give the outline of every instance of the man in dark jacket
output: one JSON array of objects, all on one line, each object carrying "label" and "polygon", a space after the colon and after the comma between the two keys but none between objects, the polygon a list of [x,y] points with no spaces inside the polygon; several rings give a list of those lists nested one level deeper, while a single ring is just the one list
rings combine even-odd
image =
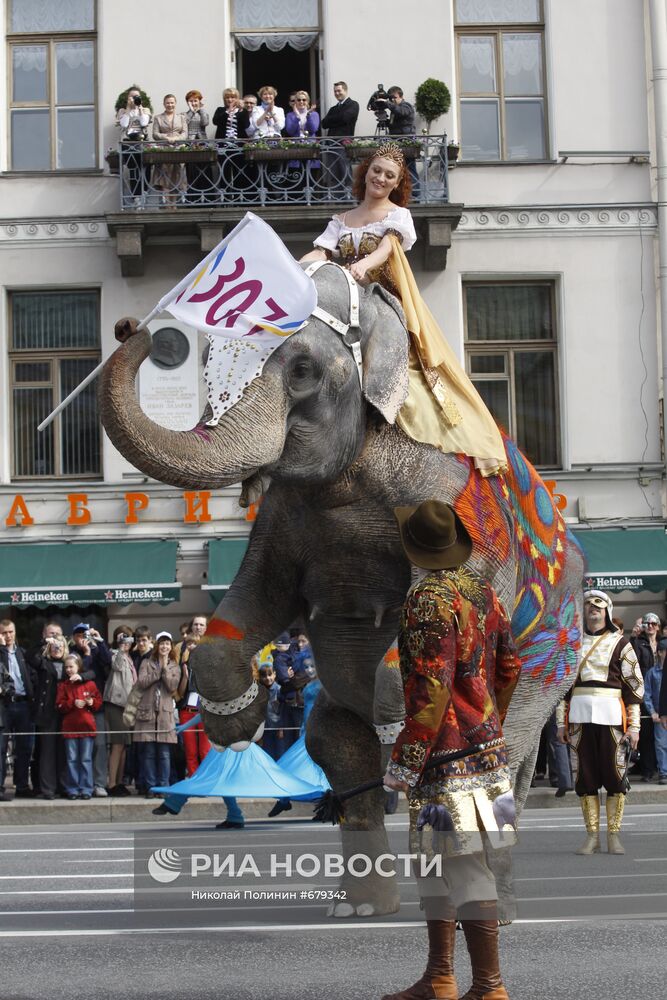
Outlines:
[{"label": "man in dark jacket", "polygon": [[16,644],[16,627],[10,619],[0,620],[0,662],[10,677],[15,691],[10,701],[5,700],[5,726],[0,747],[0,789],[4,789],[4,784],[6,773],[6,755],[9,733],[15,733],[15,766],[14,781],[17,797],[32,797],[34,793],[29,784],[29,769],[34,740],[34,729],[31,710],[34,693],[34,676],[25,659],[24,650]]},{"label": "man in dark jacket", "polygon": [[[359,113],[359,103],[348,97],[348,85],[343,81],[339,81],[334,84],[333,90],[337,103],[329,108],[321,123],[322,128],[327,130],[328,138],[352,137],[355,133],[355,129]],[[325,169],[328,173],[330,186],[346,185],[349,179],[350,164],[342,147],[338,148],[333,147],[325,156]]]},{"label": "man in dark jacket", "polygon": [[[3,740],[5,725],[5,704],[11,704],[15,691],[13,683],[7,667],[5,665],[4,660],[0,658],[0,748],[3,748]],[[0,787],[0,802],[9,801],[9,796],[4,792],[4,782]]]},{"label": "man in dark jacket", "polygon": [[[99,632],[85,623],[80,623],[73,629],[71,649],[82,658],[83,664],[82,680],[94,680],[102,697],[111,665],[111,652]],[[94,788],[93,795],[99,797],[107,797],[106,786],[108,782],[107,751],[107,736],[103,707],[95,716],[97,730],[94,743],[93,760]]]},{"label": "man in dark jacket", "polygon": [[[402,88],[393,85],[387,92],[388,99],[390,103],[389,108],[390,117],[388,131],[391,136],[414,136],[416,133],[415,108],[408,102],[404,100]],[[414,198],[419,197],[419,179],[414,157],[407,157],[407,165],[412,181],[412,193]]]}]

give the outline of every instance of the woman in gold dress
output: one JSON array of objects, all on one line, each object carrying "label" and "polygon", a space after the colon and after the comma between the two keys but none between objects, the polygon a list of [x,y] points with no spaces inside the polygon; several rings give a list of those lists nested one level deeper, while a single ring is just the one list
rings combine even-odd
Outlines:
[{"label": "woman in gold dress", "polygon": [[436,446],[444,452],[461,453],[471,457],[483,476],[495,475],[506,467],[506,457],[501,435],[490,413],[451,349],[420,294],[405,255],[417,239],[408,205],[411,183],[402,152],[396,144],[386,143],[360,165],[352,189],[360,204],[350,211],[333,217],[326,229],[314,242],[315,249],[301,259],[305,262],[326,259],[334,260],[346,267],[361,285],[376,280],[401,300],[411,343],[409,365],[409,394],[397,418],[398,425],[413,439]]}]

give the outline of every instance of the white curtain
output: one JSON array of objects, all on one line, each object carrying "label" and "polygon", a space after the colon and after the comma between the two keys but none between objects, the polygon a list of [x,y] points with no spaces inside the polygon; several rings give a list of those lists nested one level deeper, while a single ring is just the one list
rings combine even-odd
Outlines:
[{"label": "white curtain", "polygon": [[461,36],[460,45],[460,57],[462,70],[473,70],[480,76],[491,79],[495,88],[495,72],[494,45],[492,39],[488,36],[477,37],[473,36]]},{"label": "white curtain", "polygon": [[524,80],[519,92],[524,93],[537,94],[541,93],[541,49],[539,35],[530,35],[517,34],[503,36],[503,62],[506,84],[510,84],[508,92],[513,93],[518,92],[511,87],[511,78],[523,75],[527,76],[529,80]]},{"label": "white curtain", "polygon": [[540,20],[539,0],[457,0],[456,5],[457,22],[462,24],[467,23],[533,23]]},{"label": "white curtain", "polygon": [[241,48],[252,51],[257,51],[261,45],[266,45],[269,50],[275,52],[280,51],[288,45],[299,52],[310,48],[313,43],[317,41],[318,32],[310,32],[298,34],[272,32],[274,33],[236,34],[235,38]]},{"label": "white curtain", "polygon": [[285,29],[310,27],[319,28],[318,0],[233,0],[233,31],[272,28],[281,28]]},{"label": "white curtain", "polygon": [[33,32],[49,32],[87,30],[94,30],[94,0],[10,0],[11,7],[10,18],[10,31],[18,33]]},{"label": "white curtain", "polygon": [[20,72],[27,72],[36,71],[44,74],[46,70],[47,54],[46,46],[22,46],[14,46],[12,50],[14,70]]},{"label": "white curtain", "polygon": [[63,42],[57,44],[56,49],[58,63],[64,62],[70,70],[75,70],[83,66],[89,68],[93,66],[94,58],[94,47],[92,42]]}]

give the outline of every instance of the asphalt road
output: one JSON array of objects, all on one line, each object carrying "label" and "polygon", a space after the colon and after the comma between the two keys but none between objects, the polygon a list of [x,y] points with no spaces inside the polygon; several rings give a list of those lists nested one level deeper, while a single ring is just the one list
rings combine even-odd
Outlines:
[{"label": "asphalt road", "polygon": [[[158,901],[142,913],[133,910],[133,865],[135,833],[164,843],[167,830],[183,844],[198,841],[211,823],[167,823],[29,827],[0,830],[0,999],[7,1000],[118,998],[177,1000],[253,1000],[266,995],[275,1000],[309,1000],[323,996],[344,1000],[372,999],[413,982],[423,970],[425,935],[411,878],[400,875],[402,908],[395,917],[338,921],[326,917],[326,904],[309,900],[228,904],[224,919],[192,906],[169,908]],[[532,810],[523,818],[521,842],[514,850],[514,871],[519,919],[501,931],[502,966],[511,999],[622,1000],[664,997],[667,987],[667,806],[628,806],[623,834],[627,855],[581,858],[572,853],[583,837],[578,809]],[[218,833],[221,855],[251,853],[264,873],[269,853],[337,852],[337,832],[302,821],[254,822],[242,832]],[[394,850],[406,851],[406,816],[387,818]],[[461,934],[455,963],[462,994],[469,985],[467,956]],[[254,881],[245,876],[239,880],[245,887]]]}]

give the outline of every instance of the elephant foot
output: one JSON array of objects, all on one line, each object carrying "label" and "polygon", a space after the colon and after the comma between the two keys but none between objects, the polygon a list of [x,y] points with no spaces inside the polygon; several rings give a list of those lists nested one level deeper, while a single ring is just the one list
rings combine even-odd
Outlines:
[{"label": "elephant foot", "polygon": [[327,911],[327,916],[339,919],[347,919],[355,917],[365,918],[389,914],[397,912],[400,906],[400,896],[393,879],[386,880],[389,884],[383,884],[363,878],[356,881],[360,884],[350,884],[349,880],[339,885],[339,891],[346,894],[345,900],[337,900],[330,905]]}]

